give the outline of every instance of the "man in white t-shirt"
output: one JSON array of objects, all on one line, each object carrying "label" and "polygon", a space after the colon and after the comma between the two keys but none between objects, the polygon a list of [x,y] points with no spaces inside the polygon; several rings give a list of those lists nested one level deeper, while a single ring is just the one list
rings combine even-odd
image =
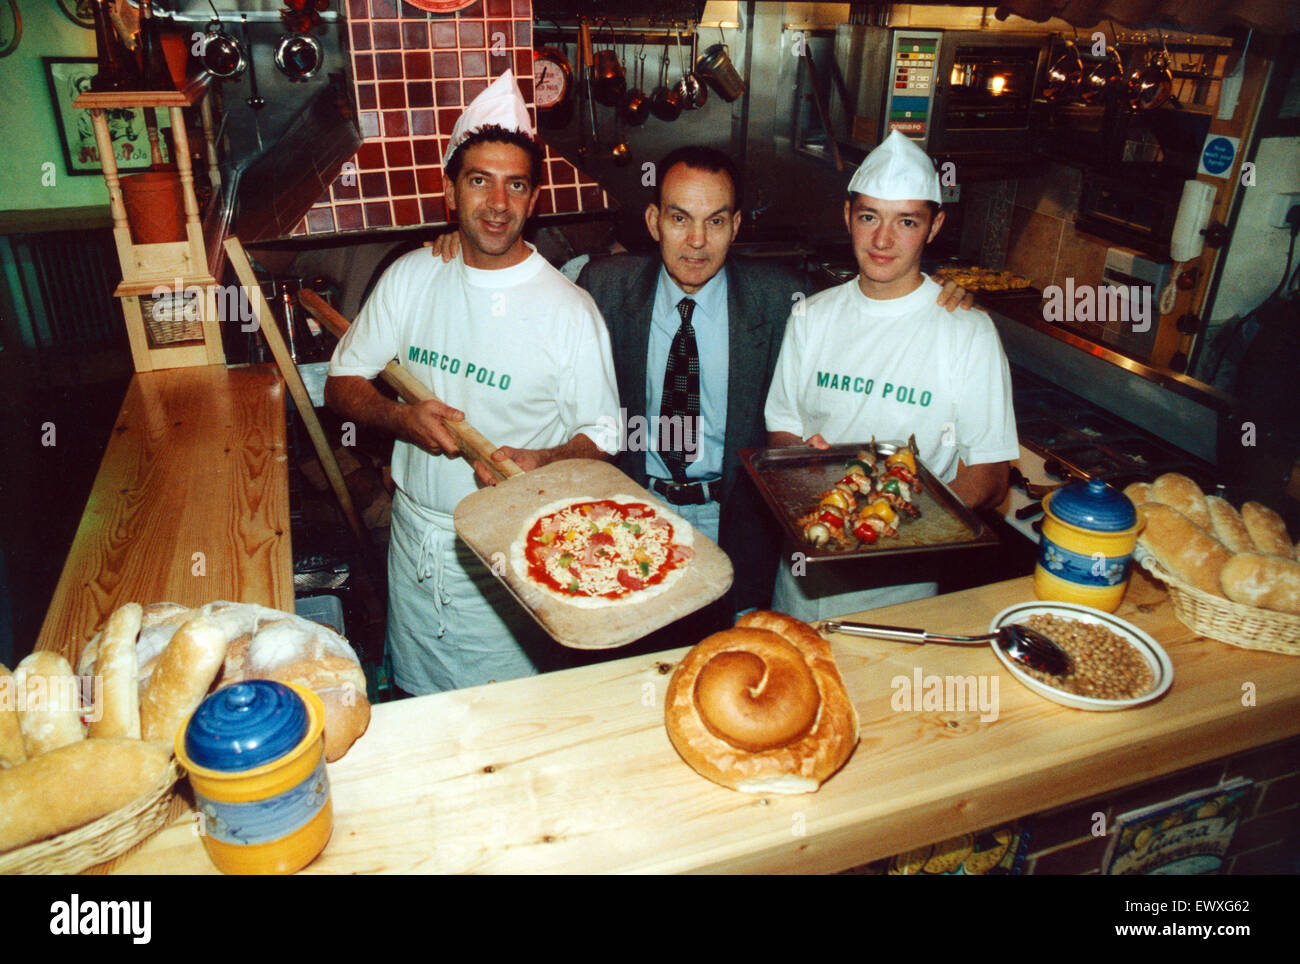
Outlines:
[{"label": "man in white t-shirt", "polygon": [[[556,652],[530,618],[455,534],[451,517],[457,503],[475,489],[475,477],[487,485],[494,480],[486,466],[459,458],[455,439],[440,419],[461,420],[467,410],[485,437],[507,443],[492,458],[511,458],[525,471],[564,458],[607,458],[617,450],[618,402],[607,330],[591,298],[559,273],[521,237],[538,198],[542,148],[532,139],[526,109],[508,72],[467,108],[452,136],[444,164],[449,206],[457,213],[462,255],[446,264],[419,250],[400,258],[385,272],[332,358],[325,399],[341,416],[394,433],[393,477],[397,487],[390,533],[387,643],[398,688],[418,695],[528,675],[548,667]],[[441,400],[409,405],[388,400],[370,381],[394,356]]]},{"label": "man in white t-shirt", "polygon": [[[948,313],[934,303],[939,287],[920,272],[921,251],[943,226],[938,179],[931,160],[912,142],[896,130],[866,158],[850,183],[844,214],[860,271],[855,279],[812,297],[789,321],[764,411],[771,446],[808,444],[818,448],[871,439],[904,440],[915,433],[922,461],[973,509],[998,504],[1006,492],[1010,461],[1018,456],[1008,364],[989,316],[973,308]],[[925,577],[925,564],[862,565],[834,564],[779,569],[774,607],[808,621],[933,595],[936,583]]]}]

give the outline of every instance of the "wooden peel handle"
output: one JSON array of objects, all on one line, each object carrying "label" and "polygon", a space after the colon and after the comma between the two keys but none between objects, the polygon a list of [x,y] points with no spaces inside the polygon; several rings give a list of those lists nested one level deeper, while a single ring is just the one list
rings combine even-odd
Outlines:
[{"label": "wooden peel handle", "polygon": [[[442,422],[456,438],[460,447],[474,458],[483,462],[489,469],[504,479],[523,474],[523,470],[512,460],[496,461],[491,456],[498,448],[466,420],[456,421],[443,418]],[[414,375],[392,360],[379,375],[409,402],[416,403],[428,400],[440,401],[434,393],[416,379]],[[341,338],[350,326],[349,322],[311,290],[305,288],[299,291],[299,300],[305,309],[332,333]]]}]

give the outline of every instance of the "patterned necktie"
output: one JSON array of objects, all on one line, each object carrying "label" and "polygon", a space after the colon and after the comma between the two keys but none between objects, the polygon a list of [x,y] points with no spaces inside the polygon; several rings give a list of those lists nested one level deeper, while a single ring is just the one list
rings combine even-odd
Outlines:
[{"label": "patterned necktie", "polygon": [[691,320],[695,304],[692,298],[683,298],[676,306],[683,321],[671,344],[665,374],[660,415],[660,455],[676,482],[685,482],[685,465],[696,458],[700,409],[699,356]]}]

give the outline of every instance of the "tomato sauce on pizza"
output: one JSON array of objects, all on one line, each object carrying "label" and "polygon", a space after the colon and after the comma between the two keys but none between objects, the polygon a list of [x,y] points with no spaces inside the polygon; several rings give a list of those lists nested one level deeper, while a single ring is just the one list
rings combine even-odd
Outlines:
[{"label": "tomato sauce on pizza", "polygon": [[622,498],[574,500],[545,508],[531,523],[522,537],[522,565],[530,582],[568,600],[630,601],[659,593],[694,557],[689,527],[679,519],[676,524],[654,505]]}]

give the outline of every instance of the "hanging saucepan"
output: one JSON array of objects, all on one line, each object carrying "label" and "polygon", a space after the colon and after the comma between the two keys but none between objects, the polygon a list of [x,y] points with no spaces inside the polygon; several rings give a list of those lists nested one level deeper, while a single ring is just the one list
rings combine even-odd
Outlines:
[{"label": "hanging saucepan", "polygon": [[1080,97],[1085,104],[1095,104],[1107,102],[1116,96],[1122,90],[1126,88],[1127,82],[1121,58],[1115,47],[1107,45],[1105,59],[1093,66],[1081,82]]},{"label": "hanging saucepan", "polygon": [[669,65],[668,42],[666,36],[663,55],[660,67],[660,83],[650,95],[650,109],[654,116],[665,121],[673,121],[678,118],[682,110],[682,101],[680,92],[676,85],[668,86],[668,69]]},{"label": "hanging saucepan", "polygon": [[1042,93],[1045,99],[1052,102],[1067,103],[1075,96],[1081,83],[1084,72],[1082,59],[1074,41],[1067,41],[1062,55],[1049,67]]},{"label": "hanging saucepan", "polygon": [[625,72],[614,48],[613,31],[606,20],[611,34],[611,44],[609,48],[597,51],[594,56],[593,75],[593,94],[597,102],[607,107],[617,107],[621,102],[627,89]]},{"label": "hanging saucepan", "polygon": [[639,49],[637,55],[638,59],[636,79],[636,86],[627,92],[619,108],[619,116],[623,122],[631,126],[639,126],[643,124],[649,115],[650,105],[649,98],[643,90],[644,64],[646,56],[643,49]]},{"label": "hanging saucepan", "polygon": [[1149,50],[1145,64],[1135,67],[1130,73],[1128,79],[1128,94],[1130,107],[1134,110],[1150,110],[1158,108],[1171,98],[1172,93],[1173,79],[1166,53],[1153,49]]},{"label": "hanging saucepan", "polygon": [[681,97],[684,110],[694,110],[703,107],[707,99],[707,89],[700,79],[688,66],[688,61],[682,52],[682,40],[680,32],[677,33],[677,42],[682,72],[682,77],[677,86]]},{"label": "hanging saucepan", "polygon": [[695,73],[712,85],[717,93],[728,103],[733,102],[745,93],[745,84],[730,59],[722,28],[718,27],[724,42],[709,46],[695,62]]},{"label": "hanging saucepan", "polygon": [[226,32],[220,21],[214,20],[207,25],[203,39],[199,59],[206,71],[214,77],[227,80],[241,77],[248,65],[247,55],[243,44]]},{"label": "hanging saucepan", "polygon": [[323,49],[321,44],[313,35],[302,33],[283,35],[277,44],[274,57],[275,63],[279,70],[291,80],[304,82],[316,74],[323,62]]}]

